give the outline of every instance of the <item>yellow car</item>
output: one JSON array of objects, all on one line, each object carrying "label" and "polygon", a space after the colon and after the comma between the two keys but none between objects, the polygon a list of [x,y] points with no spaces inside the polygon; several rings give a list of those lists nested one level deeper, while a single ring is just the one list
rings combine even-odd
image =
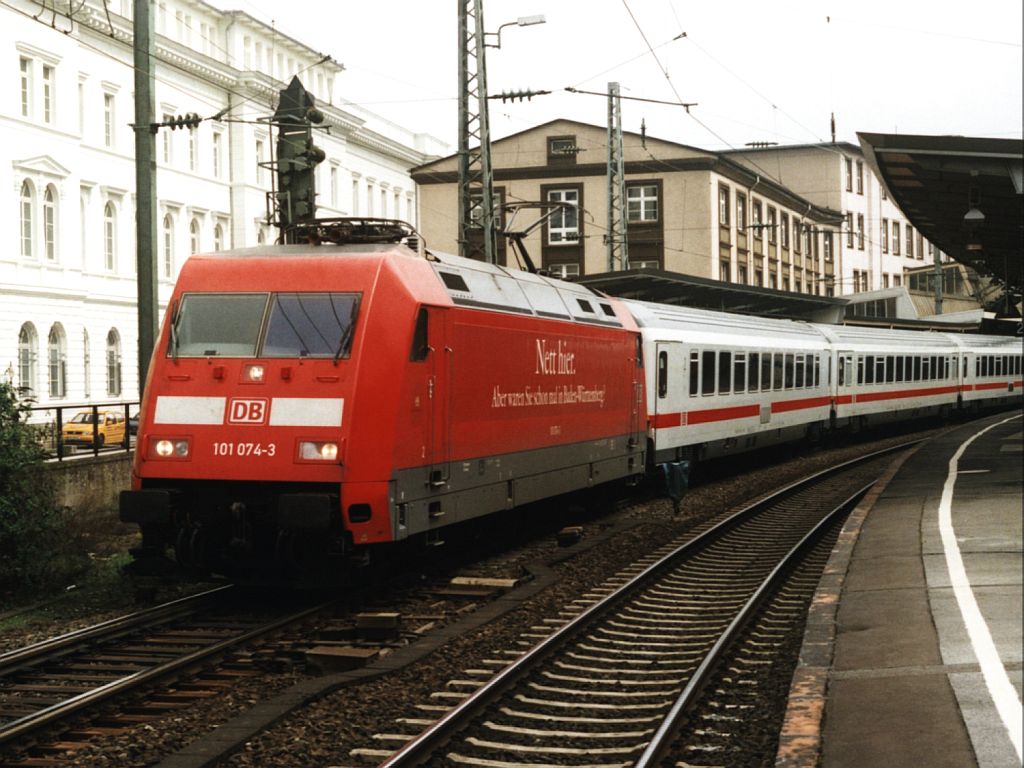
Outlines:
[{"label": "yellow car", "polygon": [[[101,447],[106,444],[113,444],[122,443],[125,438],[126,423],[124,414],[114,411],[98,411],[95,415],[97,421],[95,435],[95,447]],[[64,423],[62,431],[63,443],[70,445],[94,445],[94,413],[90,411],[83,411],[78,413],[69,421]]]}]

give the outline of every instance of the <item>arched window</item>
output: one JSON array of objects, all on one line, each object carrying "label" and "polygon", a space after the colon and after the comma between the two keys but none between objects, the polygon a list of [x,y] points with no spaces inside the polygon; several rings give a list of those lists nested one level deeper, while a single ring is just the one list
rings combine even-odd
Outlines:
[{"label": "arched window", "polygon": [[63,398],[66,393],[66,346],[65,335],[62,327],[59,323],[55,323],[50,330],[48,338],[48,361],[49,383],[49,394],[51,399]]},{"label": "arched window", "polygon": [[107,389],[107,395],[112,396],[120,396],[122,384],[121,379],[121,345],[119,332],[113,327],[108,333],[106,343]]},{"label": "arched window", "polygon": [[195,254],[199,252],[201,247],[200,234],[200,225],[197,219],[193,218],[190,224],[190,249],[192,254]]},{"label": "arched window", "polygon": [[45,189],[43,204],[44,246],[44,251],[47,261],[54,262],[57,256],[56,251],[56,195],[55,188],[51,185]]},{"label": "arched window", "polygon": [[91,396],[91,364],[90,341],[89,334],[87,329],[83,329],[83,366],[84,388],[84,397],[88,400]]},{"label": "arched window", "polygon": [[223,226],[219,223],[214,226],[214,250],[218,251],[223,250]]},{"label": "arched window", "polygon": [[30,323],[24,323],[20,330],[18,342],[18,384],[23,396],[27,397],[35,395],[37,383],[36,365],[37,361],[37,336],[34,326]]},{"label": "arched window", "polygon": [[173,220],[170,214],[166,214],[163,220],[163,270],[165,278],[170,278],[173,274]]},{"label": "arched window", "polygon": [[21,187],[20,204],[21,248],[21,255],[31,259],[34,255],[33,228],[33,188],[29,181],[24,181]]},{"label": "arched window", "polygon": [[116,266],[116,214],[115,208],[112,202],[107,202],[104,208],[104,265],[106,270],[110,271],[114,271]]}]

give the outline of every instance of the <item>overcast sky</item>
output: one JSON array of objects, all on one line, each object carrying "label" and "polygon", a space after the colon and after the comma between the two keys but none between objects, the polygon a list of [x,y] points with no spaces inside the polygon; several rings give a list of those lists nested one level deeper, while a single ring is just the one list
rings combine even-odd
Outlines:
[{"label": "overcast sky", "polygon": [[[685,2],[681,0],[484,0],[484,18],[487,31],[526,15],[544,14],[545,25],[504,28],[500,48],[486,49],[490,93],[526,88],[553,92],[526,102],[490,102],[492,139],[560,117],[605,125],[607,104],[603,96],[567,93],[565,87],[606,93],[608,82],[619,81],[623,97],[695,103],[688,114],[684,108],[623,99],[623,128],[638,132],[644,119],[648,135],[710,149],[737,147],[756,140],[788,144],[829,140],[829,114],[835,112],[838,140],[856,142],[856,131],[1021,138],[1022,130],[1022,0],[973,0],[969,3],[910,0],[735,2]],[[288,0],[213,0],[218,7],[240,9],[333,58],[347,69],[338,79],[336,93],[414,131],[428,132],[456,147],[457,134],[457,0]]]}]

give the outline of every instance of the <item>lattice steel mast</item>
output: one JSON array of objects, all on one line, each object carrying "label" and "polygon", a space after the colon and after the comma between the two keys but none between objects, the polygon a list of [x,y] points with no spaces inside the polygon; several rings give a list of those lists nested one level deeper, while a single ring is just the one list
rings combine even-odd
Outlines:
[{"label": "lattice steel mast", "polygon": [[459,143],[458,238],[460,255],[495,263],[497,253],[494,208],[493,176],[491,163],[482,0],[459,0]]},{"label": "lattice steel mast", "polygon": [[611,81],[608,86],[607,157],[607,183],[608,213],[606,238],[607,246],[608,271],[616,271],[616,262],[621,270],[629,269],[628,253],[624,167],[621,110],[619,83]]}]

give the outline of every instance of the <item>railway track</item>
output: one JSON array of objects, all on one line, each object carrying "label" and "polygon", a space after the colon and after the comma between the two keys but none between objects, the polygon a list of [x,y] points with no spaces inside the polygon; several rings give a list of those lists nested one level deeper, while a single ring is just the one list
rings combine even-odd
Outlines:
[{"label": "railway track", "polygon": [[[780,611],[802,620],[803,611],[794,611],[793,587],[782,587],[789,573],[805,574],[796,581],[809,581],[799,563],[839,523],[880,473],[890,453],[907,445],[843,464],[783,489],[681,543],[669,543],[597,591],[586,596],[521,640],[530,649],[489,661],[417,706],[419,714],[399,720],[394,732],[375,735],[376,747],[352,750],[351,757],[382,762],[382,766],[465,765],[498,768],[527,765],[654,766],[668,753],[686,754],[685,725],[717,674],[719,682],[702,701],[712,710],[694,718],[694,723],[741,723],[744,705],[732,703],[724,713],[713,708],[734,695],[722,690],[722,680],[741,689],[753,678],[739,673],[771,663],[771,635],[780,626]],[[722,675],[724,660],[733,652],[741,653],[732,669],[738,673]],[[750,625],[759,615],[771,630],[759,632]],[[697,728],[698,753],[709,730]]]},{"label": "railway track", "polygon": [[[193,671],[250,642],[273,633],[325,610],[332,602],[296,608],[259,607],[238,598],[236,588],[222,587],[134,613],[0,655],[0,757],[7,758],[9,748],[21,752],[31,744],[34,734],[45,728],[60,727],[75,715],[126,696],[159,681],[164,682]],[[142,721],[189,705],[206,694],[200,687],[180,686],[177,691],[157,693],[146,704],[146,712],[119,713],[102,725],[90,724],[82,733],[86,737]]]}]

